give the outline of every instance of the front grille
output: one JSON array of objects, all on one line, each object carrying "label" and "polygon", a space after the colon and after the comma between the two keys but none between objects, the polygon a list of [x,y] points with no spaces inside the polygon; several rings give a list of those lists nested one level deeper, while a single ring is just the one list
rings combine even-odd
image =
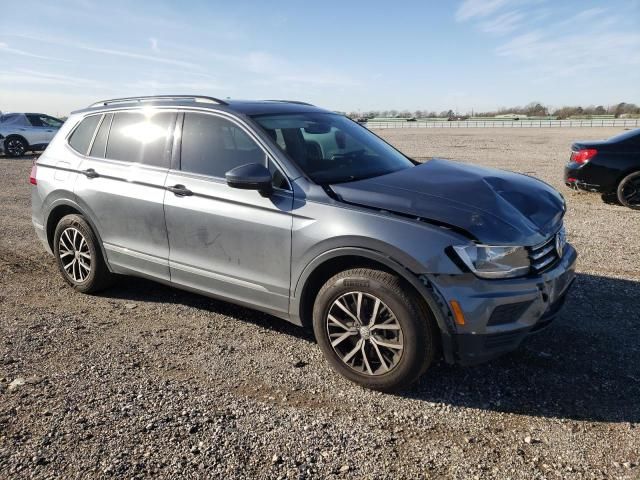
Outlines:
[{"label": "front grille", "polygon": [[529,255],[531,263],[531,268],[533,273],[541,273],[553,267],[560,259],[556,246],[556,236],[560,234],[555,234],[542,244],[529,248]]}]

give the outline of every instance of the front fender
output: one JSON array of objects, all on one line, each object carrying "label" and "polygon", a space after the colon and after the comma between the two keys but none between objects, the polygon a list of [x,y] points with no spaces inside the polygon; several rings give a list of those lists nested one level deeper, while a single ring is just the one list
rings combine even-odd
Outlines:
[{"label": "front fender", "polygon": [[347,206],[337,203],[331,204],[325,203],[296,201],[295,215],[293,219],[291,265],[292,291],[296,288],[303,270],[315,259],[332,250],[353,247],[377,252],[417,274],[425,273],[442,274],[461,274],[460,268],[446,255],[445,250],[452,245],[466,245],[469,239],[451,229],[387,213]]},{"label": "front fender", "polygon": [[441,333],[443,352],[447,361],[452,361],[452,340],[451,335],[454,330],[448,311],[437,291],[429,283],[424,283],[411,271],[388,256],[380,252],[359,247],[342,247],[327,251],[312,260],[304,269],[296,284],[295,289],[290,300],[290,320],[299,325],[303,324],[301,314],[303,293],[313,272],[327,262],[343,257],[359,257],[372,260],[383,265],[409,283],[425,301],[433,315]]}]

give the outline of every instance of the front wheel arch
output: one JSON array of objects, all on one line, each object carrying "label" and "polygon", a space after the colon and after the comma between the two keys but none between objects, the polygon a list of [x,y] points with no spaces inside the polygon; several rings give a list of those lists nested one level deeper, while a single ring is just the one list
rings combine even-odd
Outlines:
[{"label": "front wheel arch", "polygon": [[317,257],[305,268],[297,282],[297,286],[291,301],[290,314],[293,321],[306,327],[311,325],[314,299],[316,295],[324,283],[335,274],[350,268],[369,268],[380,269],[398,276],[409,286],[424,303],[424,307],[429,309],[435,319],[442,336],[443,351],[446,359],[450,360],[448,347],[451,338],[452,328],[435,295],[427,285],[423,284],[415,274],[382,253],[357,247],[347,247],[328,251]]}]

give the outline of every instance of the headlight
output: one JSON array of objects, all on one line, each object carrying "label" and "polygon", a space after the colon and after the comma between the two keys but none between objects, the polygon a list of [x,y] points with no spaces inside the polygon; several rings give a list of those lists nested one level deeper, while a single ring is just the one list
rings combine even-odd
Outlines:
[{"label": "headlight", "polygon": [[468,266],[471,271],[479,277],[486,278],[510,278],[524,275],[528,273],[530,268],[530,262],[527,250],[523,247],[513,246],[468,245],[470,246],[454,246],[453,248],[463,262]]}]

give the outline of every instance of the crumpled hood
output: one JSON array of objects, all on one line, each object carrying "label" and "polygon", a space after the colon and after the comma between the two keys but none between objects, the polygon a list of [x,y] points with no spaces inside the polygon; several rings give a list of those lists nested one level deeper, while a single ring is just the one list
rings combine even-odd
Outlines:
[{"label": "crumpled hood", "polygon": [[423,164],[381,176],[353,182],[331,185],[332,189],[344,202],[410,215],[459,228],[469,233],[481,242],[494,245],[522,245],[531,246],[541,243],[559,228],[564,214],[564,200],[558,192],[546,184],[526,175],[439,159],[433,159]]}]

